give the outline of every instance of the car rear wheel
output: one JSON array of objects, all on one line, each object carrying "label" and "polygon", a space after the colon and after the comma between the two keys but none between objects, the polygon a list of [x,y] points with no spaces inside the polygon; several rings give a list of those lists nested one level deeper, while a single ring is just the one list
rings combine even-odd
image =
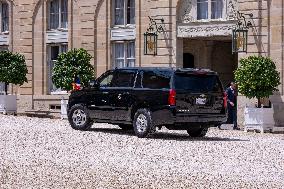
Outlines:
[{"label": "car rear wheel", "polygon": [[76,130],[86,130],[90,129],[93,123],[93,122],[89,116],[89,115],[86,109],[83,105],[79,104],[75,104],[77,105],[72,106],[68,115],[68,120],[72,128]]},{"label": "car rear wheel", "polygon": [[137,137],[142,138],[147,137],[149,134],[154,132],[155,130],[155,128],[152,122],[151,114],[149,110],[145,109],[138,109],[134,116],[133,123],[133,125],[134,131]]},{"label": "car rear wheel", "polygon": [[208,128],[200,128],[198,129],[191,129],[187,130],[187,133],[192,137],[204,137],[206,134],[208,130]]}]

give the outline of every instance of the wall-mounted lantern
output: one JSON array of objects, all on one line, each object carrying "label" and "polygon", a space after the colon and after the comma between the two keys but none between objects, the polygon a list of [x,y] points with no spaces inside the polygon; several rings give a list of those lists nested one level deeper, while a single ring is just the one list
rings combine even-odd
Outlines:
[{"label": "wall-mounted lantern", "polygon": [[159,21],[162,23],[160,24],[164,24],[164,19],[156,19],[149,17],[150,22],[146,32],[144,34],[144,55],[157,55],[157,51],[158,37],[158,33],[164,32],[164,29],[162,25],[160,25],[157,24],[157,21]]},{"label": "wall-mounted lantern", "polygon": [[248,34],[248,30],[244,29],[234,29],[233,31],[232,38],[233,42],[232,45],[233,51],[234,53],[239,52],[247,52],[247,46]]},{"label": "wall-mounted lantern", "polygon": [[151,33],[147,32],[145,33],[144,34],[144,54],[147,55],[157,55],[157,41],[158,35],[155,33]]},{"label": "wall-mounted lantern", "polygon": [[238,17],[237,15],[238,22],[236,28],[233,29],[232,34],[232,52],[235,53],[243,52],[247,53],[248,34],[248,31],[251,26],[252,28],[252,24],[251,21],[247,21],[245,16],[249,16],[250,20],[253,16],[253,14],[247,14],[241,13],[238,11],[237,13]]}]

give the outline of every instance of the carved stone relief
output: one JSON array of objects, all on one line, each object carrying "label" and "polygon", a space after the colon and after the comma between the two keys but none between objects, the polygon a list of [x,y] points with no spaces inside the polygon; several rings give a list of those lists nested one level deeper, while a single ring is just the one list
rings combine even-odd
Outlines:
[{"label": "carved stone relief", "polygon": [[183,0],[180,2],[179,9],[179,17],[178,19],[179,23],[189,23],[195,20],[194,19],[193,15],[192,10],[193,7],[192,0]]},{"label": "carved stone relief", "polygon": [[194,37],[203,37],[222,36],[231,36],[232,34],[232,29],[236,28],[235,24],[229,23],[231,24],[224,24],[208,25],[190,26],[178,26],[178,31],[177,36],[182,38],[187,37],[185,38]]},{"label": "carved stone relief", "polygon": [[[202,37],[226,36],[232,36],[232,29],[236,27],[237,7],[237,0],[222,0],[224,6],[223,19],[215,20],[199,21],[196,20],[196,0],[181,0],[178,10],[179,11],[178,18],[178,22],[179,22],[177,30],[177,36],[181,38]],[[209,5],[211,4],[209,0]]]},{"label": "carved stone relief", "polygon": [[237,1],[235,0],[228,0],[227,7],[227,15],[226,19],[229,20],[235,20],[237,17]]}]

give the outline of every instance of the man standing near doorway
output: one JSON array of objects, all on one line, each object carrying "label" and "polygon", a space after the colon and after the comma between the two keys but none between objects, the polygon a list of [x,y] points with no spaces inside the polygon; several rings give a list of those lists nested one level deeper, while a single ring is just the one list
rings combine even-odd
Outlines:
[{"label": "man standing near doorway", "polygon": [[228,118],[227,123],[232,124],[234,124],[233,129],[235,130],[239,130],[238,126],[237,125],[237,97],[236,84],[233,82],[231,82],[229,87],[226,89],[227,99],[228,114]]}]

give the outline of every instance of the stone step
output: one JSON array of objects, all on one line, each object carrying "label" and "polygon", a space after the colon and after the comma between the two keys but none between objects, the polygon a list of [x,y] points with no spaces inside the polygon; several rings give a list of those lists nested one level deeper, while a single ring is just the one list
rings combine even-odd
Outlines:
[{"label": "stone step", "polygon": [[36,110],[29,110],[24,112],[23,113],[23,114],[29,117],[33,117],[46,118],[54,118],[53,114],[52,116],[50,111]]}]

